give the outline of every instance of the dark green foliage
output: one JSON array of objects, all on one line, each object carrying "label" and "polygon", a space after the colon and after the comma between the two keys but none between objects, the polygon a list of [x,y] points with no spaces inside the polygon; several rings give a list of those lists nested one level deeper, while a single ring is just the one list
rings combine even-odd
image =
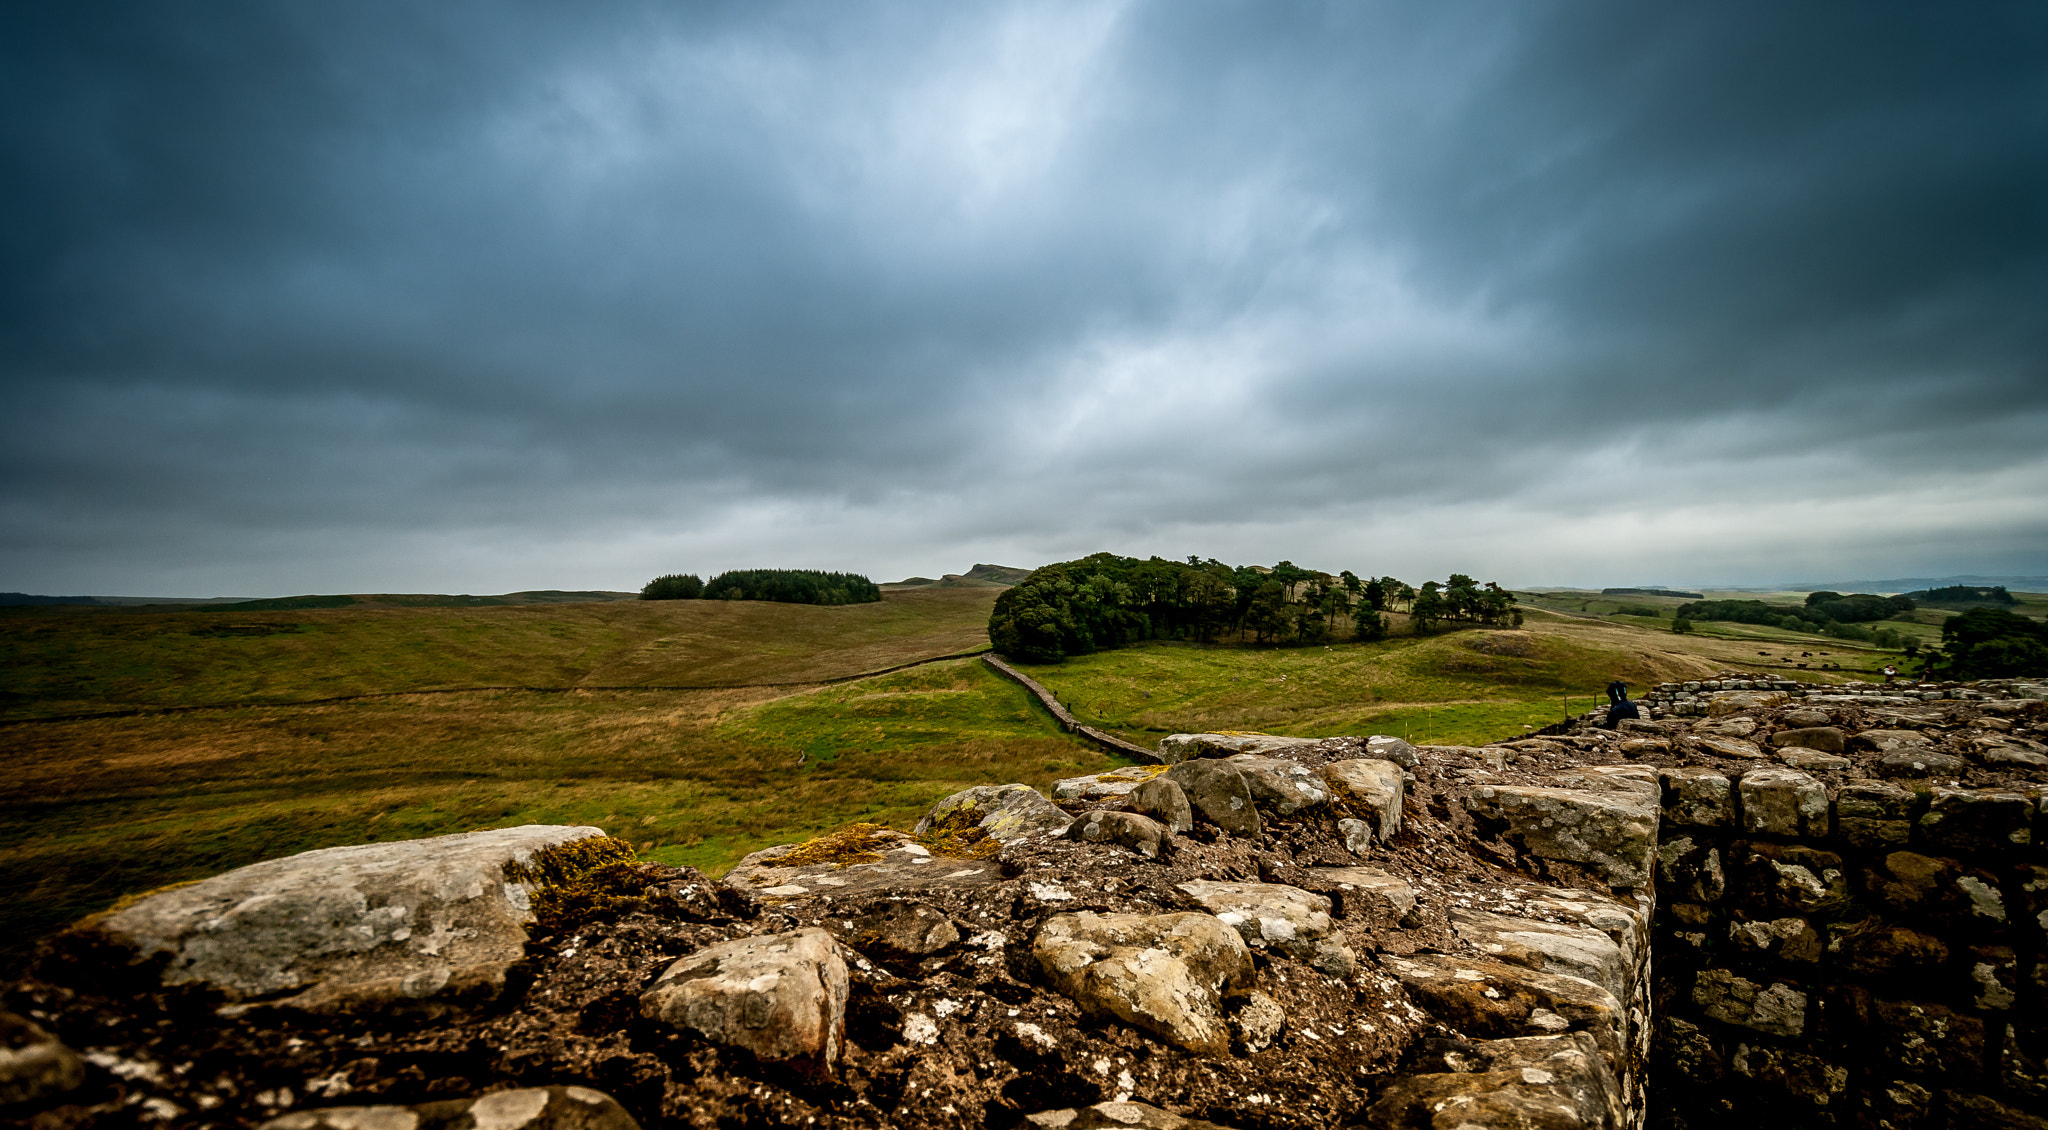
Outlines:
[{"label": "dark green foliage", "polygon": [[1905,596],[1887,597],[1870,594],[1847,595],[1824,591],[1808,594],[1805,603],[1804,619],[1853,623],[1882,620],[1901,612],[1912,611],[1915,606],[1914,601]]},{"label": "dark green foliage", "polygon": [[[1788,616],[1805,622],[1804,609],[1792,606],[1770,604],[1756,600],[1705,600],[1686,603],[1677,608],[1675,615],[1683,619],[1745,623],[1783,627],[1783,622]],[[1818,630],[1819,622],[1817,617],[1814,623],[1798,630]]]},{"label": "dark green foliage", "polygon": [[307,595],[293,597],[260,599],[247,601],[193,606],[190,610],[204,612],[223,612],[298,610],[348,607],[357,603],[355,597],[347,595]]},{"label": "dark green foliage", "polygon": [[[1389,630],[1382,613],[1406,592],[1410,600],[1420,599],[1394,578],[1365,579],[1348,571],[1333,575],[1281,561],[1269,570],[1191,557],[1183,562],[1100,554],[1044,567],[998,596],[988,629],[994,649],[1019,661],[1047,663],[1145,639],[1181,639],[1207,643],[1228,632],[1257,643],[1302,645],[1342,638],[1382,639]],[[1431,582],[1436,604],[1429,624],[1452,620],[1507,626],[1521,623],[1511,594],[1492,583],[1482,584],[1455,574],[1448,586]]]},{"label": "dark green foliage", "polygon": [[1671,628],[1672,632],[1679,634],[1687,634],[1694,631],[1694,625],[1690,619],[1681,616],[1674,619]]},{"label": "dark green foliage", "polygon": [[704,583],[696,574],[670,574],[658,577],[646,584],[640,592],[640,600],[652,600],[700,599],[704,594]]},{"label": "dark green foliage", "polygon": [[2010,606],[2018,602],[2003,586],[1981,586],[1954,585],[1905,593],[1906,597],[1914,599],[1923,604],[1953,606],[1984,605]]},{"label": "dark green foliage", "polygon": [[1949,678],[1968,679],[2048,674],[2048,626],[2002,609],[1976,608],[1949,619],[1942,628],[1946,661],[1942,671]]},{"label": "dark green foliage", "polygon": [[738,570],[719,574],[703,587],[703,599],[753,600],[822,605],[838,605],[879,601],[882,597],[879,587],[864,575],[804,570]]},{"label": "dark green foliage", "polygon": [[98,606],[101,602],[91,596],[48,596],[12,592],[0,594],[0,607],[44,607],[70,605]]},{"label": "dark green foliage", "polygon": [[1635,604],[1623,604],[1618,607],[1617,614],[1622,615],[1657,618],[1662,616],[1662,610],[1655,606]]}]

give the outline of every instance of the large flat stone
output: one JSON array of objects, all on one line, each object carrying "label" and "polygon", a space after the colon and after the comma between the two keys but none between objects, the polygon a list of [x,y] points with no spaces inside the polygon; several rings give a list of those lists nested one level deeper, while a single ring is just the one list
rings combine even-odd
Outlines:
[{"label": "large flat stone", "polygon": [[1389,1130],[1621,1130],[1629,1123],[1614,1071],[1604,1061],[1588,1033],[1474,1041],[1442,1057],[1453,1070],[1406,1074],[1391,1081],[1365,1113],[1362,1125]]},{"label": "large flat stone", "polygon": [[94,928],[148,956],[165,955],[162,977],[166,984],[204,983],[237,998],[295,995],[289,1003],[320,1008],[370,1001],[428,997],[500,983],[506,969],[524,956],[532,887],[507,877],[507,865],[528,864],[539,851],[604,833],[595,827],[528,825],[415,840],[322,849],[253,865],[146,898],[97,922]]},{"label": "large flat stone", "polygon": [[942,889],[969,889],[990,886],[1002,880],[1000,866],[991,859],[950,857],[938,854],[901,832],[885,829],[877,831],[863,850],[847,858],[792,863],[788,860],[803,860],[804,843],[779,845],[745,856],[725,877],[725,882],[769,901]]},{"label": "large flat stone", "polygon": [[1058,835],[1072,818],[1029,785],[1013,783],[996,786],[976,786],[948,796],[934,805],[913,829],[913,836],[923,837],[934,830],[981,828],[991,838],[1007,844],[1035,835]]},{"label": "large flat stone", "polygon": [[1238,768],[1226,761],[1203,758],[1175,764],[1165,777],[1180,786],[1195,815],[1236,836],[1255,837],[1263,831],[1263,821],[1254,802],[1251,788]]},{"label": "large flat stone", "polygon": [[1178,734],[1159,739],[1158,752],[1162,762],[1170,765],[1201,758],[1226,758],[1241,754],[1265,755],[1290,748],[1317,744],[1320,739],[1302,738],[1243,732]]},{"label": "large flat stone", "polygon": [[640,998],[641,1015],[679,1029],[694,1030],[714,1042],[745,1049],[764,1061],[787,1062],[812,1075],[831,1071],[843,1049],[849,976],[837,942],[824,930],[809,928],[790,932],[737,939],[704,948],[673,963]]},{"label": "large flat stone", "polygon": [[1321,777],[1313,770],[1297,762],[1255,754],[1240,754],[1227,758],[1225,762],[1237,768],[1244,778],[1255,802],[1263,813],[1274,816],[1291,816],[1302,811],[1327,805],[1330,794]]},{"label": "large flat stone", "polygon": [[1660,813],[1660,793],[1656,784],[1624,778],[1572,775],[1570,788],[1514,785],[1478,785],[1464,801],[1475,817],[1498,826],[1503,836],[1529,855],[1588,866],[1613,886],[1641,887],[1649,883]]}]

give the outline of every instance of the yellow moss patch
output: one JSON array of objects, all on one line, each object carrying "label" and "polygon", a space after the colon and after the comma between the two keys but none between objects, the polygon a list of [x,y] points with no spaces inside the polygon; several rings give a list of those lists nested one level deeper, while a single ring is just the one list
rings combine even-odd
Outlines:
[{"label": "yellow moss patch", "polygon": [[662,869],[654,865],[640,864],[632,843],[604,835],[571,841],[535,852],[528,863],[507,862],[502,869],[507,880],[529,885],[537,935],[558,932],[649,907],[648,891]]},{"label": "yellow moss patch", "polygon": [[775,867],[789,867],[826,863],[841,867],[862,863],[878,862],[881,857],[875,849],[894,840],[900,834],[881,825],[869,823],[855,823],[823,836],[805,842],[786,854],[769,862]]}]

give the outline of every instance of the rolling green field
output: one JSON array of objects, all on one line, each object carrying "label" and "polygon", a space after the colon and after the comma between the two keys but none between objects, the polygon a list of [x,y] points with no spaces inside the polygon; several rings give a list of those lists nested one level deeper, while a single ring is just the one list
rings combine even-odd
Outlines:
[{"label": "rolling green field", "polygon": [[[591,823],[634,842],[646,857],[721,873],[747,852],[863,820],[905,827],[936,799],[969,785],[1018,780],[1037,785],[1121,762],[1062,732],[1024,691],[958,654],[982,649],[995,587],[892,591],[878,604],[826,607],[714,601],[571,603],[473,607],[368,605],[227,611],[16,609],[0,615],[0,752],[13,770],[0,780],[0,886],[13,896],[0,911],[0,956],[20,955],[37,936],[128,895],[305,849],[526,823]],[[1310,736],[1381,731],[1441,744],[1501,740],[1592,706],[1609,678],[1640,686],[1732,668],[1781,672],[1794,652],[1745,640],[1678,636],[1593,617],[1532,612],[1526,628],[1293,649],[1151,644],[1031,669],[1080,715],[1147,745],[1172,731],[1243,728]]]}]

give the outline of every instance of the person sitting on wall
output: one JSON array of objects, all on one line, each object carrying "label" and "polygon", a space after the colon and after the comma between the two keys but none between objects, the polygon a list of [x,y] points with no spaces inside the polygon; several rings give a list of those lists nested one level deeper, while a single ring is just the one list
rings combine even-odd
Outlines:
[{"label": "person sitting on wall", "polygon": [[1642,715],[1637,704],[1626,697],[1626,685],[1618,679],[1608,684],[1607,691],[1611,703],[1602,727],[1611,730],[1615,730],[1623,719],[1640,719]]}]

